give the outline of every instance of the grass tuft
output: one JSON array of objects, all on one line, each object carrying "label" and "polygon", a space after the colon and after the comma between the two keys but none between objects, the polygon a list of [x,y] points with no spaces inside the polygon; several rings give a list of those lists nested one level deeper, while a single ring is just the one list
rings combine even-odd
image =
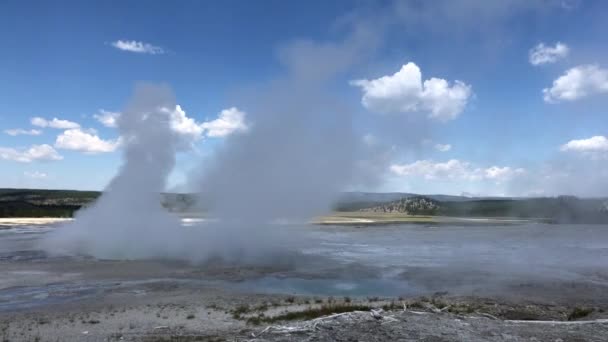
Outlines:
[{"label": "grass tuft", "polygon": [[571,321],[586,317],[594,311],[592,308],[583,308],[577,307],[573,309],[573,310],[568,316],[568,321]]},{"label": "grass tuft", "polygon": [[247,322],[251,324],[258,325],[264,323],[271,323],[279,321],[305,320],[309,320],[333,314],[357,311],[368,311],[373,308],[367,305],[335,304],[328,304],[315,308],[311,308],[301,311],[286,312],[286,313],[280,315],[269,317],[265,317],[261,315],[247,319]]},{"label": "grass tuft", "polygon": [[246,305],[240,305],[238,306],[231,312],[234,319],[240,319],[241,315],[245,314],[251,311],[251,310],[250,306],[245,304]]}]

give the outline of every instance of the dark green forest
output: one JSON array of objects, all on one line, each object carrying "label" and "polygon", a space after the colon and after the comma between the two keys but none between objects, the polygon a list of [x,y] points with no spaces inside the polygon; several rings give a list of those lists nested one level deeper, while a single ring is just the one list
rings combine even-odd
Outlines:
[{"label": "dark green forest", "polygon": [[57,190],[6,189],[0,189],[0,217],[72,217],[77,210],[93,202],[100,196],[101,192],[91,191]]}]

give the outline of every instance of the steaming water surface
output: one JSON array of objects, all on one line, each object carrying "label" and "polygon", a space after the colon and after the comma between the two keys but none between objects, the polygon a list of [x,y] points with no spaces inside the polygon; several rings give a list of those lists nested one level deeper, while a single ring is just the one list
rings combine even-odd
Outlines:
[{"label": "steaming water surface", "polygon": [[518,225],[456,226],[407,225],[356,227],[293,225],[284,227],[298,233],[290,252],[265,261],[259,265],[253,263],[243,266],[208,261],[196,264],[164,261],[121,261],[99,260],[84,256],[49,256],[38,248],[39,241],[49,232],[60,228],[56,225],[23,225],[0,230],[0,311],[97,297],[113,291],[145,291],[147,284],[164,282],[192,288],[215,285],[250,292],[364,296],[391,296],[424,294],[439,291],[466,295],[473,294],[520,293],[538,287],[548,294],[547,284],[556,287],[555,292],[562,293],[562,288],[554,284],[567,284],[575,290],[578,285],[608,287],[608,228],[604,225],[555,225],[530,223]]}]

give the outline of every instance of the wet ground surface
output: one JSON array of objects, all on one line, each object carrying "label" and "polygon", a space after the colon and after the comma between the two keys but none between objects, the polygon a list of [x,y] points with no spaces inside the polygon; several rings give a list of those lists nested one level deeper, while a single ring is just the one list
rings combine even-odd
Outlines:
[{"label": "wet ground surface", "polygon": [[[263,327],[248,325],[247,320],[258,315],[271,315],[339,302],[379,306],[432,300],[435,305],[460,309],[437,313],[427,309],[427,320],[409,312],[389,311],[402,324],[370,321],[367,314],[357,314],[330,328],[285,335],[268,334],[259,340],[346,340],[358,337],[363,340],[418,340],[427,338],[434,341],[481,340],[528,340],[535,336],[540,340],[598,340],[607,332],[604,323],[577,326],[523,327],[501,323],[485,316],[474,317],[480,310],[500,319],[566,320],[572,311],[583,307],[584,319],[604,319],[608,304],[608,227],[597,225],[559,225],[537,224],[471,226],[463,225],[404,225],[360,227],[326,226],[302,226],[297,236],[306,238],[289,250],[255,262],[229,263],[213,260],[195,263],[176,260],[99,260],[86,256],[52,256],[39,248],[39,241],[58,226],[22,225],[0,230],[0,333],[11,337],[10,341],[25,341],[47,336],[49,341],[81,341],[86,334],[88,340],[146,340],[157,341],[182,335],[182,341],[244,338],[260,332]],[[252,311],[236,317],[233,312],[245,306]],[[447,330],[440,334],[432,327],[440,324]],[[463,298],[465,304],[453,304]]]},{"label": "wet ground surface", "polygon": [[98,260],[84,256],[51,256],[39,249],[39,240],[59,225],[21,226],[0,230],[0,312],[95,297],[111,291],[137,291],[138,287],[154,282],[173,283],[178,287],[217,286],[246,292],[338,296],[413,296],[444,292],[456,295],[498,295],[506,297],[531,297],[537,300],[591,300],[603,302],[608,295],[597,294],[608,287],[608,227],[599,225],[570,225],[523,224],[519,225],[457,226],[400,225],[376,227],[301,226],[308,238],[296,249],[256,264],[226,264],[216,260],[199,263],[179,261],[126,261]]}]

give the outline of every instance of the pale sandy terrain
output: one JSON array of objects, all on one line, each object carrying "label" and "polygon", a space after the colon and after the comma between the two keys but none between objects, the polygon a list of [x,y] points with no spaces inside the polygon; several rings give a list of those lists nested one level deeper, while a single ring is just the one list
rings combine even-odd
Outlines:
[{"label": "pale sandy terrain", "polygon": [[315,224],[332,225],[375,225],[416,223],[417,224],[520,224],[532,222],[537,220],[520,219],[514,218],[493,218],[489,217],[479,218],[436,216],[411,215],[400,213],[392,213],[364,212],[357,211],[353,212],[336,212],[316,219],[311,222]]},{"label": "pale sandy terrain", "polygon": [[30,225],[47,225],[56,223],[67,222],[73,220],[70,218],[0,218],[0,228],[5,227],[13,226]]},{"label": "pale sandy terrain", "polygon": [[[312,220],[311,224],[340,225],[360,225],[414,223],[443,223],[447,224],[452,223],[498,223],[513,224],[529,222],[530,220],[502,218],[463,218],[451,217],[429,216],[420,216],[389,213],[355,212],[338,212]],[[72,221],[72,218],[0,218],[0,229],[3,227],[29,225],[46,225]],[[209,218],[195,217],[184,217],[180,219],[184,225],[192,225],[210,220]]]}]

